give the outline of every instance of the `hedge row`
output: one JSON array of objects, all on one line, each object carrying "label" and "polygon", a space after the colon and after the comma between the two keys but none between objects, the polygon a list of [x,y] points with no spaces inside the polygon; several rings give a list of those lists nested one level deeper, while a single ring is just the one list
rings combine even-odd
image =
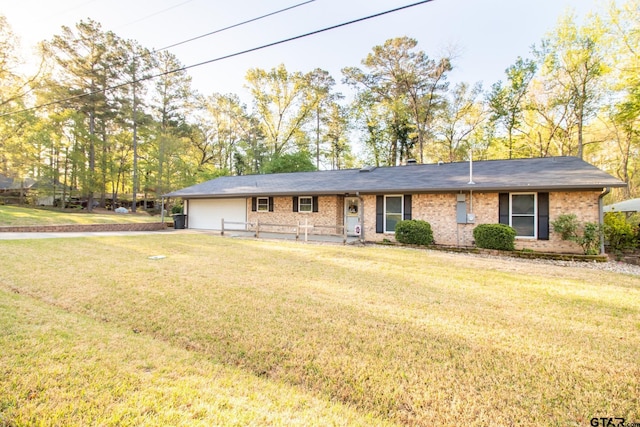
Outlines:
[{"label": "hedge row", "polygon": [[[487,249],[505,250],[512,251],[515,249],[515,240],[516,232],[512,227],[502,224],[482,224],[474,228],[473,234],[477,247]],[[429,223],[422,220],[405,220],[397,223],[395,230],[395,238],[400,243],[426,246],[434,244],[433,232]]]}]

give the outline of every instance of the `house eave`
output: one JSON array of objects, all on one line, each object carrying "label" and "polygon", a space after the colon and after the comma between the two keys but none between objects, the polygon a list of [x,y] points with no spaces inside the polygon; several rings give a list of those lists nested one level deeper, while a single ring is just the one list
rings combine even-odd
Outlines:
[{"label": "house eave", "polygon": [[407,166],[353,169],[330,171],[303,172],[263,175],[248,175],[233,177],[222,177],[166,194],[163,197],[179,197],[187,199],[208,198],[244,198],[260,196],[307,196],[361,194],[393,194],[444,193],[472,191],[482,192],[549,191],[600,191],[605,188],[624,187],[626,184],[592,165],[574,157],[501,160],[476,162],[472,176],[466,163],[430,164]]},{"label": "house eave", "polygon": [[229,193],[203,193],[181,194],[177,192],[165,194],[164,197],[178,197],[183,199],[236,198],[245,198],[267,196],[277,197],[298,196],[304,195],[309,196],[321,196],[348,195],[409,194],[444,193],[455,193],[472,191],[477,192],[536,192],[545,191],[549,192],[560,191],[600,191],[608,187],[623,187],[627,184],[607,183],[599,183],[597,184],[571,185],[530,185],[498,186],[471,184],[459,186],[436,188],[384,188],[360,190],[356,189],[347,190],[343,189],[316,191],[265,191]]}]

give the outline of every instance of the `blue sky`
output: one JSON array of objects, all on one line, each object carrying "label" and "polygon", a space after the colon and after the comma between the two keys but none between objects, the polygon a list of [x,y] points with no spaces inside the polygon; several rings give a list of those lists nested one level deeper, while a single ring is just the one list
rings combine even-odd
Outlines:
[{"label": "blue sky", "polygon": [[[529,57],[530,47],[556,26],[558,18],[568,11],[574,11],[579,21],[590,11],[602,10],[605,2],[598,0],[435,0],[406,10],[238,57],[206,65],[189,70],[195,88],[203,94],[235,92],[245,99],[244,76],[249,68],[271,69],[282,62],[291,71],[307,72],[315,68],[326,69],[339,82],[342,77],[340,70],[347,66],[360,66],[360,61],[377,45],[392,37],[407,36],[418,39],[418,47],[431,57],[438,58],[454,46],[457,53],[449,79],[452,83],[463,81],[471,83],[482,81],[486,89],[504,76],[504,71],[518,56]],[[59,33],[62,25],[72,26],[81,19],[90,18],[100,22],[105,30],[112,30],[121,37],[136,40],[146,47],[156,49],[281,9],[302,3],[306,0],[60,0],[52,1],[32,0],[0,0],[0,13],[4,14],[16,35],[21,39],[25,57],[36,43]],[[191,65],[413,3],[418,0],[316,0],[282,14],[171,49],[184,65]]]}]

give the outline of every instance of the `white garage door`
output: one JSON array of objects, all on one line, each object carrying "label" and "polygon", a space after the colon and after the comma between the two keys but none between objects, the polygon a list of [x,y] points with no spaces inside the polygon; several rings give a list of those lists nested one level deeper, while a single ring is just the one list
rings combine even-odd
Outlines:
[{"label": "white garage door", "polygon": [[221,222],[224,217],[225,223],[225,229],[245,229],[245,226],[241,224],[226,224],[226,222],[246,222],[247,216],[247,204],[246,199],[192,199],[188,201],[188,228],[194,229],[221,230]]}]

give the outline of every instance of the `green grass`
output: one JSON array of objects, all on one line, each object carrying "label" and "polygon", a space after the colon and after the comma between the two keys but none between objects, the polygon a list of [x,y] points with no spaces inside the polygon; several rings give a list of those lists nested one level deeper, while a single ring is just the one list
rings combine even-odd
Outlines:
[{"label": "green grass", "polygon": [[160,216],[151,216],[146,213],[142,212],[134,214],[117,214],[113,212],[102,210],[98,213],[90,213],[80,210],[73,212],[68,211],[62,212],[49,209],[38,209],[4,205],[0,205],[0,226],[26,226],[49,225],[86,224],[100,224],[142,222],[160,222]]},{"label": "green grass", "polygon": [[[640,278],[604,272],[396,248],[328,246],[232,239],[201,235],[156,235],[136,237],[2,241],[0,245],[0,372],[6,380],[0,382],[0,424],[17,425],[381,425],[588,425],[592,417],[625,417],[628,422],[640,420]],[[166,255],[165,259],[151,260],[152,255]]]}]

